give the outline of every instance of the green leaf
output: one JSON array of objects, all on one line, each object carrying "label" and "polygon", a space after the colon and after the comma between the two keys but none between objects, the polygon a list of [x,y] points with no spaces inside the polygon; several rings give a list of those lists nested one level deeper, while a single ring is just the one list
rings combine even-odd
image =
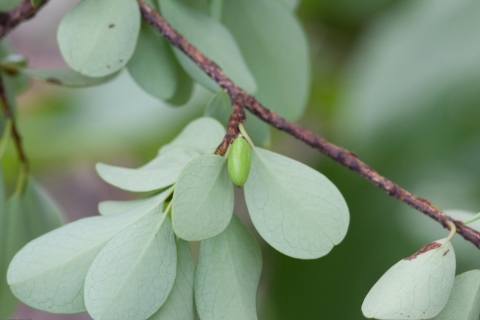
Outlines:
[{"label": "green leaf", "polygon": [[208,154],[196,158],[187,165],[182,172],[176,184],[173,199],[172,216],[174,232],[182,239],[192,241],[198,241],[212,237],[223,231],[229,223],[233,212],[234,198],[233,184],[229,177],[227,169],[227,162],[225,158],[217,155]]},{"label": "green leaf", "polygon": [[260,235],[272,246],[279,251],[289,256],[304,259],[313,259],[321,257],[329,253],[331,249],[342,241],[346,234],[349,222],[349,213],[347,205],[342,195],[332,182],[320,173],[301,163],[281,155],[259,148],[254,148],[252,154],[252,166],[250,174],[245,186],[245,198],[248,209],[253,222]]},{"label": "green leaf", "polygon": [[11,53],[1,58],[1,62],[0,60],[2,66],[6,66],[7,68],[11,68],[13,69],[26,67],[28,63],[27,59],[25,56],[15,53]]},{"label": "green leaf", "polygon": [[64,219],[62,213],[54,202],[43,188],[30,178],[26,183],[25,190],[20,200],[19,207],[25,217],[24,228],[27,235],[27,241],[32,240],[54,229],[61,227],[64,223]]},{"label": "green leaf", "polygon": [[363,302],[362,311],[365,317],[380,319],[429,319],[435,317],[446,305],[453,286],[456,266],[454,250],[450,242],[445,239],[441,239],[425,246],[414,254],[402,260],[389,269],[377,282],[372,288]]},{"label": "green leaf", "polygon": [[165,201],[173,192],[173,187],[172,187],[162,192],[148,197],[135,200],[127,201],[106,201],[99,203],[98,209],[101,215],[107,216],[117,214],[121,214],[127,212],[131,210],[140,210],[137,208],[142,208],[142,207],[147,209],[151,207],[152,203],[161,203]]},{"label": "green leaf", "polygon": [[175,93],[172,98],[165,101],[174,106],[179,106],[184,104],[188,102],[193,92],[194,83],[191,78],[176,61],[175,63],[177,69],[176,71],[178,79],[177,82],[178,82],[177,89]]},{"label": "green leaf", "polygon": [[472,270],[456,276],[454,282],[453,288],[446,306],[439,315],[432,319],[435,320],[478,320],[480,316],[480,270]]},{"label": "green leaf", "polygon": [[164,195],[159,193],[148,205],[141,205],[124,213],[115,215],[90,217],[79,220],[52,231],[30,242],[16,254],[9,267],[7,275],[8,282],[13,292],[21,301],[34,308],[54,313],[75,313],[85,311],[84,298],[84,281],[88,270],[94,258],[100,251],[114,236],[146,215],[162,212]]},{"label": "green leaf", "polygon": [[114,78],[117,74],[113,74],[102,77],[91,77],[85,76],[75,71],[68,69],[20,69],[19,71],[24,74],[34,79],[45,82],[50,84],[68,87],[85,87],[97,85],[107,82]]},{"label": "green leaf", "polygon": [[148,93],[161,100],[170,99],[174,96],[178,85],[177,78],[177,63],[170,46],[164,37],[158,31],[154,29],[147,23],[142,21],[140,33],[134,55],[127,65],[128,71],[137,84]]},{"label": "green leaf", "polygon": [[149,320],[195,320],[195,310],[193,292],[194,283],[195,265],[191,250],[188,242],[178,239],[177,242],[177,268],[175,282],[169,296],[163,305]]},{"label": "green leaf", "polygon": [[308,99],[310,83],[310,61],[308,44],[304,33],[299,23],[289,10],[277,0],[224,0],[224,10],[223,21],[234,36],[253,75],[257,82],[258,89],[255,95],[264,105],[290,120],[296,120],[303,114]]},{"label": "green leaf", "polygon": [[223,4],[224,0],[211,0],[209,10],[211,18],[212,16],[215,20],[220,21],[221,21],[223,13]]},{"label": "green leaf", "polygon": [[136,1],[128,0],[84,0],[64,16],[59,26],[57,38],[62,56],[71,68],[87,76],[100,77],[114,73],[124,67],[133,54],[140,29],[140,23],[141,19],[138,5]]},{"label": "green leaf", "polygon": [[195,298],[197,305],[197,309],[202,320],[220,319],[241,320],[257,319],[256,308],[256,295],[262,267],[262,258],[260,249],[255,239],[241,222],[239,218],[234,215],[226,231],[213,238],[202,241],[199,254],[199,259],[195,279]]},{"label": "green leaf", "polygon": [[[226,127],[230,116],[232,112],[232,106],[231,101],[227,93],[220,91],[215,95],[207,105],[204,114],[206,116],[211,117],[216,119]],[[245,129],[255,145],[265,147],[269,145],[270,141],[270,126],[248,111],[246,109],[247,119],[244,125]]]},{"label": "green leaf", "polygon": [[[163,13],[166,18],[173,27],[210,59],[211,59],[220,66],[225,74],[246,91],[252,93],[256,91],[256,85],[255,80],[251,74],[234,39],[228,30],[221,24],[204,13],[175,0],[159,0],[160,6]],[[179,50],[174,51],[180,63],[191,76],[204,87],[215,92],[220,90],[219,86],[209,78],[189,59]]]},{"label": "green leaf", "polygon": [[181,148],[194,150],[202,154],[209,154],[213,153],[221,142],[226,132],[223,126],[219,122],[214,119],[206,117],[202,117],[189,123],[175,139],[168,144],[163,146],[159,151],[161,155],[176,149]]},{"label": "green leaf", "polygon": [[96,167],[98,174],[107,182],[122,189],[137,192],[157,190],[168,186],[174,184],[183,168],[193,159],[200,155],[198,152],[186,149],[176,149],[164,154],[160,155],[145,165],[137,169],[133,169],[125,168],[98,163]]},{"label": "green leaf", "polygon": [[7,279],[6,278],[8,265],[16,253],[27,241],[27,235],[24,227],[25,217],[21,208],[21,199],[18,195],[14,195],[5,203],[0,204],[2,210],[0,212],[0,309],[3,315],[9,316],[14,312],[18,304],[18,301],[12,293],[7,283]]},{"label": "green leaf", "polygon": [[85,281],[85,306],[94,320],[127,318],[134,320],[144,320],[151,316],[163,305],[171,290],[175,279],[177,259],[175,240],[170,221],[166,213],[148,216],[127,228],[112,239],[98,254],[89,268]]}]

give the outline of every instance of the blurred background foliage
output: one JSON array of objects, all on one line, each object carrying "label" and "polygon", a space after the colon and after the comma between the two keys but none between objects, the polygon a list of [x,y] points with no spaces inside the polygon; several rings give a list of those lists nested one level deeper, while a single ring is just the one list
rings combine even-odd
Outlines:
[{"label": "blurred background foliage", "polygon": [[[381,173],[443,209],[455,208],[478,212],[480,207],[479,132],[480,100],[480,4],[477,0],[419,0],[406,1],[384,0],[301,0],[297,12],[310,40],[312,64],[312,84],[309,106],[300,124],[353,151]],[[101,162],[133,167],[143,164],[156,154],[158,147],[176,135],[187,122],[201,114],[211,95],[203,89],[196,88],[194,98],[185,107],[172,108],[147,95],[124,72],[110,83],[87,89],[66,89],[35,83],[18,100],[20,126],[35,177],[47,188],[71,220],[97,213],[96,207],[99,201],[110,199],[124,199],[132,196],[107,185],[94,172],[94,163]],[[390,266],[430,241],[445,237],[448,232],[423,215],[394,200],[359,177],[284,134],[274,131],[271,144],[273,149],[318,169],[333,181],[343,193],[351,210],[351,224],[346,239],[326,257],[311,261],[296,260],[280,254],[260,240],[264,257],[264,270],[259,296],[259,319],[363,319],[360,306],[369,289]],[[52,1],[37,18],[19,28],[10,37],[11,44],[20,53],[28,57],[31,67],[51,68],[63,65],[55,40],[56,29],[61,16],[77,2]],[[457,273],[480,267],[480,252],[460,238],[454,242],[458,261]],[[88,315],[54,316],[32,311],[22,305],[16,316],[40,319],[88,319]],[[16,172],[16,159],[12,147],[4,164],[7,179],[12,187]]]}]

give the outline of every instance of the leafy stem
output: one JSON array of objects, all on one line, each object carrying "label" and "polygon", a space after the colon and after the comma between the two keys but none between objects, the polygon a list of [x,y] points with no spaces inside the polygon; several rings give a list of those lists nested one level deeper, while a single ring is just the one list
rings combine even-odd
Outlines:
[{"label": "leafy stem", "polygon": [[180,34],[161,16],[155,10],[151,8],[142,0],[137,0],[140,6],[143,19],[160,32],[172,45],[185,53],[200,69],[217,83],[229,96],[233,104],[233,111],[229,121],[227,133],[221,144],[217,149],[216,153],[221,154],[225,152],[229,144],[238,133],[238,125],[244,122],[245,118],[244,113],[242,118],[240,109],[246,108],[258,117],[276,128],[289,134],[331,158],[332,160],[358,174],[386,192],[392,197],[425,214],[447,228],[449,220],[455,225],[459,234],[480,249],[480,232],[464,225],[461,221],[455,220],[444,213],[428,201],[413,194],[381,175],[365,163],[359,159],[357,155],[350,151],[333,144],[298,125],[287,120],[271,110],[263,106],[259,101],[239,87],[229,78],[224,74],[220,67],[204,55]]}]

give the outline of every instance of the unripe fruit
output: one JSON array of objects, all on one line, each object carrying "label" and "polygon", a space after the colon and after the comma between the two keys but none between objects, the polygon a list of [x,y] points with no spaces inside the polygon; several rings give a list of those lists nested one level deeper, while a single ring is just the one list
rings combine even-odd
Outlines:
[{"label": "unripe fruit", "polygon": [[247,142],[243,137],[239,136],[234,141],[230,147],[228,155],[228,170],[230,177],[234,184],[240,187],[244,185],[248,178],[249,173],[251,165],[251,153],[250,146]]}]

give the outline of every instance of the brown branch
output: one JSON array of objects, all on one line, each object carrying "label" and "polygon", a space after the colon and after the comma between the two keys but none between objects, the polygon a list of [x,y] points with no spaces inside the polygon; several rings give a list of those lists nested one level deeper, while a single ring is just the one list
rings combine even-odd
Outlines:
[{"label": "brown branch", "polygon": [[29,162],[23,147],[22,140],[17,127],[13,110],[8,100],[7,95],[5,89],[3,75],[0,74],[0,103],[2,106],[3,112],[6,118],[10,120],[12,124],[11,129],[12,136],[17,153],[19,157],[20,161],[24,167],[25,173],[28,173],[29,169]]},{"label": "brown branch", "polygon": [[5,12],[0,12],[0,39],[2,38],[18,25],[24,21],[29,19],[35,16],[38,11],[46,4],[48,0],[40,0],[37,6],[33,6],[31,0],[24,0],[18,5],[9,11]]},{"label": "brown branch", "polygon": [[[244,107],[264,121],[302,141],[326,155],[336,162],[355,172],[383,190],[396,199],[425,214],[447,228],[446,221],[451,221],[456,225],[458,233],[478,248],[480,248],[480,236],[479,232],[448,216],[428,201],[412,194],[381,175],[363,162],[352,152],[337,146],[301,127],[281,117],[273,111],[266,108],[252,96],[247,93],[230,80],[214,62],[209,59],[171,27],[165,19],[141,0],[138,0],[143,18],[161,33],[174,46],[181,50],[209,76],[228,94],[235,105]],[[230,130],[238,129],[238,123],[229,123],[229,129],[226,136],[219,149],[224,148],[223,144],[229,141]]]},{"label": "brown branch", "polygon": [[246,120],[246,116],[243,104],[243,100],[241,98],[237,97],[235,101],[234,100],[232,104],[233,110],[228,123],[226,135],[220,144],[214,154],[216,154],[224,156],[229,146],[240,133],[239,126],[241,124]]}]

